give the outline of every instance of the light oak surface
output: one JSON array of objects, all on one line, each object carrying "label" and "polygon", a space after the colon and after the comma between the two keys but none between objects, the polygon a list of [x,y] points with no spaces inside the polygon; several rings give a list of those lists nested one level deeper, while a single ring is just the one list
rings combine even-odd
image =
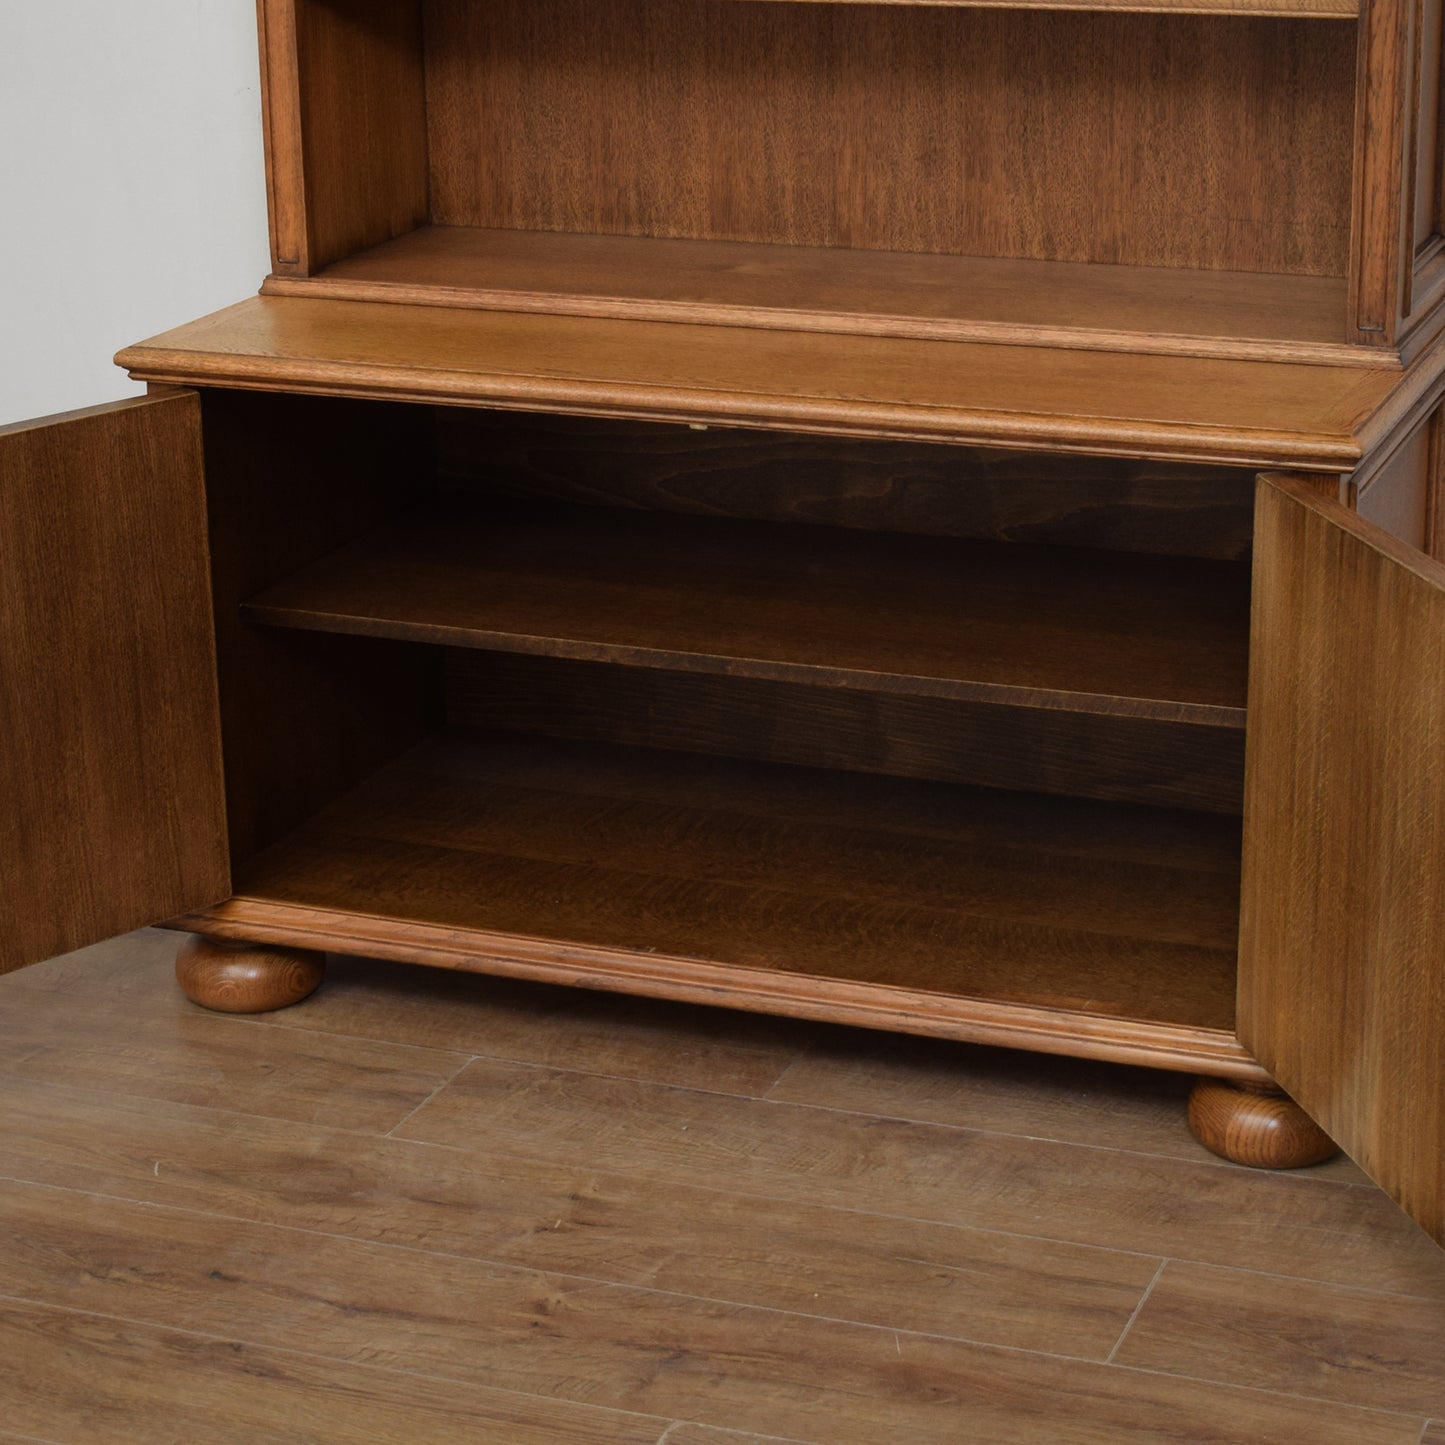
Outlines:
[{"label": "light oak surface", "polygon": [[512,408],[1068,450],[1088,450],[1127,456],[1350,470],[1374,434],[1437,383],[1425,361],[1402,382],[1399,370],[1113,353],[569,317],[281,297],[257,297],[122,351],[117,361],[139,379],[400,399],[448,401]]},{"label": "light oak surface", "polygon": [[[314,1440],[668,1445],[871,1445],[881,1438],[956,1442],[960,1431],[1007,1443],[1250,1445],[1273,1438],[1341,1445],[1417,1445],[1440,1380],[1422,1330],[1445,1296],[1445,1268],[1425,1238],[1375,1190],[1326,1172],[1283,1177],[1234,1169],[1159,1133],[1178,1111],[1168,1090],[1149,1103],[1146,1076],[1094,1071],[1089,1092],[1134,1102],[1139,1134],[1085,1134],[1068,1147],[1028,1137],[1057,1113],[1075,1082],[1027,1075],[1038,1061],[957,1048],[928,1066],[943,1091],[968,1078],[1006,1104],[1009,1132],[977,1135],[963,1116],[937,1125],[768,1100],[782,1079],[848,1044],[864,1061],[879,1041],[867,1035],[447,976],[394,978],[382,965],[336,961],[327,988],[285,1015],[205,1019],[263,1062],[288,1038],[408,1043],[382,1037],[404,998],[415,1029],[445,1018],[445,1043],[513,1081],[476,1113],[476,1077],[444,1085],[410,1127],[331,1128],[274,1116],[275,1096],[237,1095],[238,1109],[171,1101],[163,1082],[142,1097],[79,1049],[63,1082],[37,1081],[0,1062],[0,1218],[10,1242],[0,1263],[6,1425],[60,1445],[208,1441]],[[5,1035],[110,1018],[159,1040],[193,1014],[168,977],[172,936],[146,933],[13,976],[0,985]],[[705,1092],[651,1080],[687,1075],[686,1055],[710,1038],[715,1066]],[[574,1063],[613,1073],[576,1072],[547,1062],[573,1033],[592,1044]],[[448,1148],[399,1135],[433,1132],[448,1117],[473,1120]],[[1242,1316],[1279,1342],[1241,1359]],[[1331,1367],[1312,1373],[1306,1343],[1328,1328]],[[1081,1213],[1080,1170],[1114,1203]],[[494,1028],[505,1033],[513,1064],[482,1058]],[[1111,1244],[1082,1241],[1111,1214]],[[1037,1182],[1076,1178],[1062,1196]],[[1308,1241],[1332,1217],[1326,1248]],[[1200,1346],[1178,1357],[1184,1327]],[[338,1098],[360,1081],[338,1073]]]},{"label": "light oak surface", "polygon": [[1445,919],[1440,882],[1445,870],[1445,569],[1296,479],[1276,478],[1260,485],[1256,532],[1255,605],[1246,783],[1247,816],[1241,931],[1240,1035],[1276,1078],[1428,1230],[1445,1242],[1445,1049],[1445,969],[1439,944]]}]

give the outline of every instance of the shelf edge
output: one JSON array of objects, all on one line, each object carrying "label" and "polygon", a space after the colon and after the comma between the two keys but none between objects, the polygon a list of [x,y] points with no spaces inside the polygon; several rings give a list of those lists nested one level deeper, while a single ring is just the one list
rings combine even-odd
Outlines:
[{"label": "shelf edge", "polygon": [[1262,1082],[1271,1077],[1228,1030],[1115,1017],[701,961],[688,958],[553,941],[288,904],[244,894],[163,926],[225,938],[356,954],[393,961],[695,1003],[1167,1070]]},{"label": "shelf edge", "polygon": [[[241,615],[249,621],[296,630],[413,642],[501,653],[649,668],[700,675],[733,677],[852,691],[1141,720],[1243,731],[1246,725],[1246,707],[1120,696],[998,683],[866,671],[712,653],[681,653],[670,649],[556,637],[546,637],[456,625],[354,617],[266,603],[264,594],[240,606]],[[798,675],[805,672],[817,673],[815,678]]]},{"label": "shelf edge", "polygon": [[115,361],[137,382],[353,397],[363,399],[475,405],[497,409],[734,426],[825,434],[1123,456],[1149,459],[1340,472],[1353,471],[1364,451],[1356,435],[1255,431],[1178,423],[1143,423],[1083,417],[994,412],[921,405],[580,380],[564,377],[446,370],[374,363],[334,362],[178,350],[142,343],[119,352]]}]

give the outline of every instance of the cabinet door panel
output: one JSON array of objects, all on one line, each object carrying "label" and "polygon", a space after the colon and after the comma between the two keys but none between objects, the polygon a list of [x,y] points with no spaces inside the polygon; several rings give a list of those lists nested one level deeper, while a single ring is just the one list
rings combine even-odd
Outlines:
[{"label": "cabinet door panel", "polygon": [[198,402],[194,393],[170,393],[0,430],[0,973],[214,901],[229,894]]},{"label": "cabinet door panel", "polygon": [[1265,476],[1257,495],[1238,1026],[1240,1038],[1302,1106],[1437,1239],[1445,1239],[1445,568],[1296,479]]}]

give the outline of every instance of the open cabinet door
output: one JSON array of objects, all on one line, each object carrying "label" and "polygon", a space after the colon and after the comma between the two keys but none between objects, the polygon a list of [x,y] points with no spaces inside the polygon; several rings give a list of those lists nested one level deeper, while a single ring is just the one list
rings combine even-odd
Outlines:
[{"label": "open cabinet door", "polygon": [[0,973],[151,922],[213,903],[229,894],[198,397],[182,391],[0,429]]},{"label": "open cabinet door", "polygon": [[1445,568],[1295,478],[1264,476],[1257,492],[1238,1027],[1240,1039],[1343,1148],[1438,1240],[1445,1244]]}]

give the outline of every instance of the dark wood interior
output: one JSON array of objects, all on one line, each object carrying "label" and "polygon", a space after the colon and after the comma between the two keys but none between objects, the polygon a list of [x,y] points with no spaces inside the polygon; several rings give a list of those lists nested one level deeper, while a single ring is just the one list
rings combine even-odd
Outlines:
[{"label": "dark wood interior", "polygon": [[553,940],[579,952],[604,949],[928,992],[1223,1031],[1233,1029],[1239,847],[1238,819],[929,784],[612,746],[468,733],[437,737],[380,772],[237,871],[237,894],[340,912],[361,912],[484,935]]},{"label": "dark wood interior", "polygon": [[589,956],[672,959],[1054,1010],[1223,1036],[1232,1026],[1248,604],[1249,476],[1225,469],[981,452],[971,449],[228,393],[205,398],[223,718],[238,898],[461,931],[503,954],[519,940],[553,940]]}]

